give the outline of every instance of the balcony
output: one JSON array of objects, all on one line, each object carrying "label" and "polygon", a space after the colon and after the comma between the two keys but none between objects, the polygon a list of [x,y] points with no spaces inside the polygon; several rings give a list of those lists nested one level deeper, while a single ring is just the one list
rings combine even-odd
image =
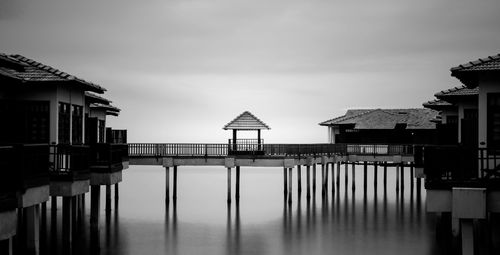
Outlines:
[{"label": "balcony", "polygon": [[264,155],[265,153],[263,147],[264,142],[263,139],[240,139],[232,140],[234,139],[229,139],[228,143],[229,145],[228,155]]},{"label": "balcony", "polygon": [[128,161],[128,144],[117,144],[101,143],[90,145],[90,166],[91,172],[109,173],[123,170],[123,162]]},{"label": "balcony", "polygon": [[51,181],[73,181],[89,179],[90,175],[89,158],[89,146],[75,145],[59,144],[57,145],[50,145],[50,152],[49,160],[50,168],[50,173]]},{"label": "balcony", "polygon": [[491,189],[500,189],[500,149],[484,148],[473,148],[461,146],[425,146],[423,149],[423,167],[426,180],[425,185],[426,189],[449,189],[453,187],[479,187]]}]

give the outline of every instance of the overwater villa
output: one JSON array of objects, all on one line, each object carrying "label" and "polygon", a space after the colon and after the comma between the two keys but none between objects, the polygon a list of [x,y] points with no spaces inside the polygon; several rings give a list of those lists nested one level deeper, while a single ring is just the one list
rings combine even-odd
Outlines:
[{"label": "overwater villa", "polygon": [[[40,246],[40,224],[46,224],[46,203],[50,198],[53,208],[57,207],[57,197],[62,197],[63,209],[63,236],[65,246],[70,247],[77,221],[83,218],[84,195],[91,187],[99,197],[99,185],[105,185],[109,194],[111,185],[121,181],[121,171],[128,167],[126,131],[122,130],[115,131],[109,128],[105,129],[106,116],[112,115],[117,116],[120,110],[111,105],[109,100],[95,94],[103,94],[106,90],[100,86],[20,55],[12,55],[0,54],[0,80],[2,84],[0,91],[0,112],[8,123],[0,126],[0,151],[2,174],[0,181],[0,230],[1,254],[10,254],[14,248],[19,253],[39,254]],[[98,203],[92,210],[93,214],[98,213]],[[16,236],[16,245],[13,245],[12,236]],[[43,219],[40,223],[40,213]]]}]

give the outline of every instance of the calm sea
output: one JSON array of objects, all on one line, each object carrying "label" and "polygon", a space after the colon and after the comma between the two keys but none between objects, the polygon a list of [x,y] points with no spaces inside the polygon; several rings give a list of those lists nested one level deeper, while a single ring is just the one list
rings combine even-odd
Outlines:
[{"label": "calm sea", "polygon": [[[202,254],[206,255],[235,254],[287,254],[442,254],[446,252],[446,242],[437,241],[437,216],[425,213],[425,188],[418,193],[416,187],[411,189],[410,179],[406,174],[404,191],[396,192],[395,179],[395,168],[388,168],[388,183],[384,190],[382,171],[379,167],[377,190],[373,184],[373,171],[369,166],[368,187],[365,193],[363,186],[362,166],[356,168],[356,191],[351,191],[352,172],[349,166],[349,187],[344,186],[344,167],[341,172],[340,187],[332,194],[330,185],[327,198],[323,201],[318,181],[316,195],[309,203],[306,198],[305,171],[303,167],[303,183],[301,199],[297,198],[297,185],[296,172],[294,169],[294,196],[292,205],[283,202],[283,170],[279,168],[241,168],[241,196],[239,205],[233,202],[229,207],[226,202],[226,169],[222,167],[178,167],[178,199],[176,205],[165,206],[165,171],[163,167],[132,166],[123,172],[123,181],[120,185],[119,204],[107,216],[104,209],[104,187],[101,188],[101,214],[100,218],[101,254]],[[83,230],[74,242],[75,254],[88,254],[90,197],[86,194],[86,216]],[[60,253],[61,229],[56,232],[47,230],[50,241],[50,233],[58,237],[42,247],[48,254]],[[61,204],[59,200],[58,217],[59,229],[61,225]],[[50,227],[50,202],[47,220]]]}]

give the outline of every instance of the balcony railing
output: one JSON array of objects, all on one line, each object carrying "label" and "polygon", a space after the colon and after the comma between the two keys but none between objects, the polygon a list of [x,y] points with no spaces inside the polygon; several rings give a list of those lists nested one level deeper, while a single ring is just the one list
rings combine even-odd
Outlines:
[{"label": "balcony railing", "polygon": [[435,189],[455,187],[459,186],[466,187],[497,187],[500,182],[500,149],[484,148],[473,148],[461,146],[425,146],[423,149],[422,158],[415,159],[417,163],[422,162],[426,179],[426,187],[430,189]]},{"label": "balcony railing", "polygon": [[89,179],[89,146],[75,145],[59,144],[57,145],[50,145],[50,158],[49,156],[51,180],[61,180],[65,181],[80,180]]},{"label": "balcony railing", "polygon": [[119,171],[123,169],[123,162],[128,161],[128,146],[125,144],[117,144],[101,143],[99,144],[94,144],[90,146],[90,164],[92,172],[112,172]]}]

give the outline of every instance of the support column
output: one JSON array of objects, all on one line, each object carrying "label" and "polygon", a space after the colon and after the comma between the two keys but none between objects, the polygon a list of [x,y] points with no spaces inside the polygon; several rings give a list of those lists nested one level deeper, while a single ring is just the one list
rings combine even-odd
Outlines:
[{"label": "support column", "polygon": [[236,201],[239,202],[240,194],[240,166],[236,166]]},{"label": "support column", "polygon": [[313,196],[315,196],[316,192],[316,182],[317,184],[316,177],[316,168],[317,166],[315,162],[313,165],[313,174],[312,172],[313,178]]},{"label": "support column", "polygon": [[355,162],[352,162],[352,189],[354,192],[355,188]]},{"label": "support column", "polygon": [[337,189],[339,189],[340,181],[340,176],[341,166],[341,162],[337,162],[337,170],[336,183]]},{"label": "support column", "polygon": [[66,254],[71,254],[72,252],[72,222],[71,218],[72,214],[72,205],[71,207],[72,201],[72,197],[63,197],[63,221],[62,225],[63,229],[63,253]]},{"label": "support column", "polygon": [[174,166],[173,169],[174,173],[173,171],[173,200],[176,201],[177,197],[177,166]]},{"label": "support column", "polygon": [[90,227],[90,237],[91,253],[99,253],[100,247],[100,235],[99,222],[100,200],[100,186],[98,185],[91,185],[91,204]]},{"label": "support column", "polygon": [[324,183],[325,187],[325,196],[328,191],[328,185],[329,173],[328,168],[329,164],[327,163],[325,163],[325,185]]},{"label": "support column", "polygon": [[301,194],[302,185],[301,184],[301,165],[297,165],[297,182],[298,196],[302,195]]},{"label": "support column", "polygon": [[396,168],[396,191],[399,191],[399,184],[400,182],[399,177],[400,171],[399,167],[400,169],[400,165],[397,165]]},{"label": "support column", "polygon": [[170,174],[169,167],[165,167],[165,202],[168,206],[170,199]]},{"label": "support column", "polygon": [[414,167],[413,163],[410,163],[410,186],[412,192],[414,189]]},{"label": "support column", "polygon": [[347,191],[348,183],[348,163],[349,162],[345,161],[345,188]]},{"label": "support column", "polygon": [[321,188],[322,190],[322,197],[326,196],[325,195],[325,166],[323,162],[321,165],[322,182]]},{"label": "support column", "polygon": [[474,253],[474,239],[473,224],[473,220],[471,219],[462,219],[461,222],[461,228],[462,236],[461,234],[462,251],[461,255],[473,255]]},{"label": "support column", "polygon": [[78,195],[75,196],[71,197],[70,196],[71,206],[71,232],[73,236],[72,240],[73,239],[76,239],[76,237],[78,233],[78,222],[77,205]]},{"label": "support column", "polygon": [[287,170],[285,166],[283,169],[283,174],[284,184],[283,188],[284,187],[283,191],[284,193],[284,197],[286,200],[287,192],[288,192],[287,189]]},{"label": "support column", "polygon": [[335,164],[336,163],[331,163],[331,189],[332,189],[331,193],[334,194],[335,192],[335,182],[334,184],[335,180],[334,176],[335,166],[334,168]]},{"label": "support column", "polygon": [[57,244],[57,196],[51,196],[51,219],[50,242],[50,246],[51,246],[50,250],[51,252],[55,250],[56,250]]},{"label": "support column", "polygon": [[366,161],[364,161],[363,168],[364,176],[364,180],[363,185],[364,191],[366,194],[367,188],[367,168],[368,162]]},{"label": "support column", "polygon": [[293,180],[292,176],[293,176],[292,168],[289,168],[289,179],[288,196],[288,203],[291,204],[292,202],[292,186]]},{"label": "support column", "polygon": [[401,191],[405,190],[404,189],[404,185],[405,181],[404,180],[404,163],[401,163]]},{"label": "support column", "polygon": [[111,186],[109,185],[105,185],[106,194],[105,199],[105,208],[106,206],[105,210],[106,212],[110,212],[111,210]]},{"label": "support column", "polygon": [[227,202],[228,204],[231,203],[231,169],[229,166],[227,169]]},{"label": "support column", "polygon": [[386,190],[387,184],[387,162],[384,162],[383,177],[383,182],[384,190]]},{"label": "support column", "polygon": [[40,220],[40,208],[38,204],[25,208],[26,220],[26,230],[27,252],[30,254],[40,254],[40,230],[39,226]]},{"label": "support column", "polygon": [[306,196],[307,200],[310,200],[310,195],[311,197],[310,192],[310,167],[308,164],[306,167],[306,173],[307,177],[306,175],[307,188],[307,192]]},{"label": "support column", "polygon": [[374,190],[377,190],[378,182],[378,162],[375,161],[374,164]]},{"label": "support column", "polygon": [[[119,183],[117,183],[114,185],[115,195],[115,204],[117,204],[119,200]],[[116,208],[116,205],[115,206]]]}]

